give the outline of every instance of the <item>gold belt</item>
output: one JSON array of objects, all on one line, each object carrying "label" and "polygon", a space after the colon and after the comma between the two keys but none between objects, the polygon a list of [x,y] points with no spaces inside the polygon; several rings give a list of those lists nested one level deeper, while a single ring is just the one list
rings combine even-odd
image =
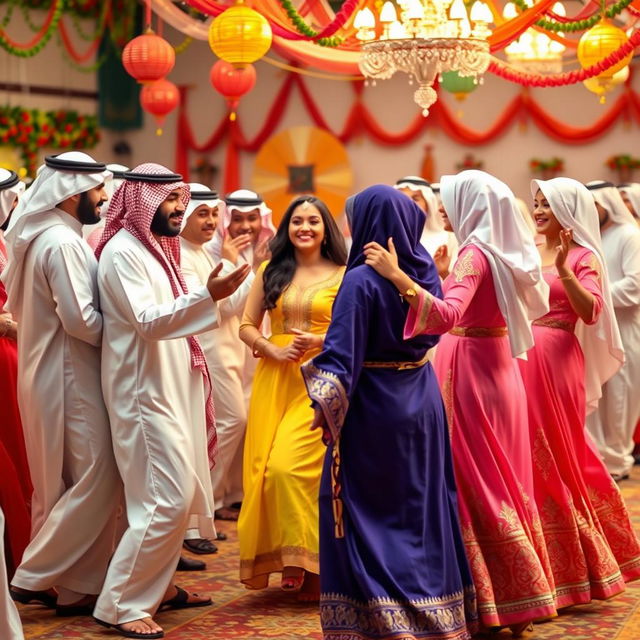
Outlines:
[{"label": "gold belt", "polygon": [[502,327],[492,327],[488,328],[478,327],[455,327],[449,331],[450,334],[463,337],[502,337],[508,335],[508,330],[506,326]]},{"label": "gold belt", "polygon": [[363,366],[367,368],[386,368],[400,370],[407,370],[421,367],[429,361],[428,351],[421,360],[417,361],[364,361]]},{"label": "gold belt", "polygon": [[575,325],[569,321],[565,321],[556,319],[548,318],[549,319],[541,318],[534,320],[532,324],[536,326],[542,326],[559,329],[566,331],[570,333],[574,333]]}]

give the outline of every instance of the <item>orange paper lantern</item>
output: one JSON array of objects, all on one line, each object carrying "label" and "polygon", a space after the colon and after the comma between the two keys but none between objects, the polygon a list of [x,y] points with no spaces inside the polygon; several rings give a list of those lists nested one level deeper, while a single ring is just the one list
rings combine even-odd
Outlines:
[{"label": "orange paper lantern", "polygon": [[175,51],[169,43],[149,29],[146,33],[131,40],[125,47],[122,54],[123,65],[128,73],[140,83],[147,83],[154,82],[163,78],[172,70],[175,64]]},{"label": "orange paper lantern", "polygon": [[235,120],[235,114],[240,98],[254,88],[256,80],[256,72],[254,66],[249,64],[241,68],[237,68],[233,65],[223,60],[218,60],[212,67],[210,73],[210,81],[213,87],[226,98],[228,104],[231,112],[230,115],[231,120]]},{"label": "orange paper lantern", "polygon": [[162,131],[161,126],[167,114],[177,107],[180,101],[180,96],[179,91],[175,84],[165,79],[160,79],[153,83],[145,85],[142,89],[140,95],[140,102],[143,109],[154,116],[158,124],[157,134],[161,135]]}]

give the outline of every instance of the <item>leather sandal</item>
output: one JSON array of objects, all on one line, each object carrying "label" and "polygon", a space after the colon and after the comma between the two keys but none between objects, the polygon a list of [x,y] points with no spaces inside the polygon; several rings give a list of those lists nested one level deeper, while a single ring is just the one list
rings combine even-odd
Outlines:
[{"label": "leather sandal", "polygon": [[[212,603],[211,597],[204,601],[188,602],[189,595],[188,592],[176,585],[177,594],[174,597],[166,601],[162,602],[158,610],[159,611],[170,609],[175,609],[173,610],[210,606]],[[199,594],[191,594],[196,596]]]},{"label": "leather sandal", "polygon": [[133,631],[124,630],[121,625],[127,623],[111,624],[94,617],[94,620],[99,624],[105,627],[113,629],[118,632],[122,636],[127,638],[142,639],[148,639],[150,640],[164,638],[164,631],[149,633],[141,633]]},{"label": "leather sandal", "polygon": [[183,547],[195,554],[213,554],[218,552],[218,547],[209,540],[204,538],[198,538],[196,539],[185,539],[183,542]]},{"label": "leather sandal", "polygon": [[239,510],[232,508],[228,507],[224,507],[219,509],[214,512],[214,518],[218,520],[229,521],[237,521],[239,516]]},{"label": "leather sandal", "polygon": [[57,597],[52,595],[47,591],[32,591],[26,590],[18,591],[12,588],[9,589],[11,598],[15,601],[25,605],[34,604],[44,605],[46,607],[52,609],[56,609]]},{"label": "leather sandal", "polygon": [[92,616],[95,605],[98,597],[94,595],[86,595],[78,601],[68,605],[56,605],[56,616],[62,617],[81,616]]}]

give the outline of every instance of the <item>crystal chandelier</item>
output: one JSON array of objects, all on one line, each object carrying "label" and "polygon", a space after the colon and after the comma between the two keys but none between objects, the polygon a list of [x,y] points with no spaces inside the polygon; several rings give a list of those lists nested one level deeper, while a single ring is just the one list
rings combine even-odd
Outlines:
[{"label": "crystal chandelier", "polygon": [[[562,72],[564,45],[557,41],[553,40],[546,34],[531,28],[525,31],[520,37],[509,44],[505,49],[508,61],[516,67],[532,73],[558,73]],[[517,17],[518,13],[514,4],[510,2],[504,6],[503,15],[507,20]],[[562,3],[558,2],[553,5],[552,11],[557,15],[566,16],[566,12]],[[562,37],[564,34],[560,32],[558,36]]]},{"label": "crystal chandelier", "polygon": [[354,24],[357,30],[357,38],[363,42],[359,67],[365,77],[373,79],[388,79],[398,71],[406,72],[419,85],[414,94],[414,100],[423,109],[422,114],[426,116],[430,107],[438,99],[433,84],[438,76],[447,71],[456,71],[460,76],[477,78],[486,71],[490,61],[490,51],[487,39],[491,33],[489,26],[494,20],[491,11],[485,3],[476,0],[468,15],[463,0],[398,0],[384,2],[377,19],[369,8],[361,9],[356,16]]}]

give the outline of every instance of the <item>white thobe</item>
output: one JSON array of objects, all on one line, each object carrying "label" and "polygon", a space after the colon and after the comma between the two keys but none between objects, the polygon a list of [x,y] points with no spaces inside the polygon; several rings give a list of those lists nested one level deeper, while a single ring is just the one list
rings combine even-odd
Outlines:
[{"label": "white thobe", "polygon": [[18,612],[13,601],[10,596],[6,566],[3,539],[4,541],[5,517],[0,507],[0,637],[4,640],[24,640],[23,630]]},{"label": "white thobe", "polygon": [[108,418],[101,391],[100,376],[100,352],[102,321],[98,303],[96,259],[81,235],[81,224],[65,212],[54,208],[47,215],[52,223],[33,240],[24,258],[23,292],[17,307],[10,309],[18,323],[18,398],[34,492],[32,500],[32,539],[12,580],[15,586],[32,590],[45,590],[55,586],[86,594],[98,594],[102,586],[114,540],[114,516],[121,494],[121,483],[113,456]]},{"label": "white thobe", "polygon": [[[199,335],[213,381],[218,439],[218,456],[215,467],[211,471],[215,510],[241,499],[241,472],[242,456],[237,456],[245,432],[247,416],[248,390],[252,380],[247,378],[245,370],[249,356],[247,348],[239,338],[239,320],[255,275],[251,273],[233,294],[219,303],[220,326],[216,329]],[[215,264],[211,254],[202,247],[181,238],[181,266],[189,290],[194,290],[206,283],[208,277]],[[224,259],[222,275],[229,273],[237,267]]]},{"label": "white thobe", "polygon": [[587,418],[587,425],[596,442],[599,451],[610,473],[616,476],[622,476],[629,473],[634,463],[632,454],[634,430],[640,417],[640,228],[630,224],[616,224],[602,231],[602,243],[611,285],[611,294],[625,354],[625,363],[603,387],[598,409]]},{"label": "white thobe", "polygon": [[102,384],[110,419],[116,460],[124,482],[128,526],[116,550],[94,612],[97,618],[113,624],[127,622],[154,615],[173,576],[190,515],[199,516],[198,525],[204,536],[213,536],[213,509],[207,450],[204,377],[199,369],[192,369],[188,337],[217,327],[217,308],[205,285],[175,299],[167,274],[159,261],[129,232],[121,229],[105,246],[100,259],[98,279],[104,320],[104,336],[102,358]]}]

